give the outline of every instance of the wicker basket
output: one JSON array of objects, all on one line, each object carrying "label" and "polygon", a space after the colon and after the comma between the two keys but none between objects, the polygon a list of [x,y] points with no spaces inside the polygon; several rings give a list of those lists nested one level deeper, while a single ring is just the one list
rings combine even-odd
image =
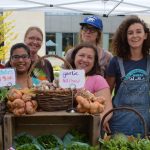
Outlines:
[{"label": "wicker basket", "polygon": [[[118,108],[114,108],[108,111],[103,117],[100,124],[100,135],[99,139],[100,145],[100,150],[103,150],[103,142],[104,144],[103,139],[103,125],[105,120],[107,116],[113,112],[118,111],[125,111],[134,112],[137,116],[141,122],[143,126],[144,131],[143,136],[145,138],[149,138],[148,135],[148,131],[146,123],[143,117],[138,111],[133,108],[129,107],[116,107]],[[112,135],[110,132],[109,134],[112,136]]]},{"label": "wicker basket", "polygon": [[145,120],[144,119],[142,115],[135,109],[131,107],[116,107],[118,108],[114,108],[108,111],[103,117],[101,121],[100,128],[101,134],[100,132],[100,137],[102,137],[103,132],[102,134],[103,128],[103,124],[107,116],[113,112],[118,111],[125,111],[132,112],[136,113],[134,114],[137,115],[137,116],[143,125],[144,132],[144,136],[145,138],[148,134],[148,131]]},{"label": "wicker basket", "polygon": [[38,91],[36,95],[39,107],[40,108],[44,111],[51,111],[66,110],[72,107],[72,91],[68,89],[68,90],[69,91],[64,93],[63,90],[61,94],[60,92],[58,93],[54,91],[48,92],[46,92]]},{"label": "wicker basket", "polygon": [[[35,91],[36,93],[36,97],[38,104],[39,108],[43,110],[44,111],[51,111],[66,110],[72,107],[73,106],[72,101],[73,101],[72,98],[73,97],[72,94],[73,94],[71,89],[62,89],[60,90],[49,90],[45,91],[41,90],[37,90]],[[71,69],[72,69],[72,67],[67,61],[60,57],[56,55],[48,55],[41,57],[39,60],[39,61],[33,64],[33,65],[30,70],[29,73],[30,75],[32,71],[32,70],[36,65],[36,63],[38,63],[38,62],[43,60],[43,59],[47,59],[49,57],[54,57],[59,59],[63,61],[65,64],[66,65]],[[75,93],[75,90],[74,91]]]}]

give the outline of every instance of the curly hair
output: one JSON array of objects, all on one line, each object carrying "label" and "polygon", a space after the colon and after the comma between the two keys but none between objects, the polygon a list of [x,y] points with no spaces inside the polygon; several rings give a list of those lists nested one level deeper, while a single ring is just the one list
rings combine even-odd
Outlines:
[{"label": "curly hair", "polygon": [[95,53],[94,64],[94,65],[91,70],[87,73],[85,74],[88,75],[93,75],[100,74],[98,60],[98,56],[97,49],[93,44],[87,43],[82,43],[78,45],[77,45],[73,51],[71,56],[72,62],[71,64],[74,69],[76,69],[75,63],[75,59],[76,55],[80,49],[84,48],[84,47],[93,49],[94,53]]},{"label": "curly hair", "polygon": [[142,25],[145,33],[147,33],[147,39],[144,40],[142,49],[142,53],[144,57],[149,54],[150,44],[150,33],[149,28],[148,28],[146,23],[137,16],[133,16],[135,15],[127,17],[122,23],[121,23],[113,37],[112,42],[112,49],[114,53],[114,55],[116,55],[124,59],[129,59],[131,55],[130,51],[130,47],[128,43],[127,36],[127,31],[129,27],[133,24],[138,23]]}]

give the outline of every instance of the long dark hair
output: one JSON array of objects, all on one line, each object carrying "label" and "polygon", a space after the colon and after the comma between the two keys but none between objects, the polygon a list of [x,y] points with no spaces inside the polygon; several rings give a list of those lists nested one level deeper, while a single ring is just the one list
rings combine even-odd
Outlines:
[{"label": "long dark hair", "polygon": [[74,69],[76,69],[75,63],[75,59],[76,55],[80,49],[84,48],[84,47],[93,49],[94,53],[95,53],[94,64],[91,70],[87,73],[86,72],[87,77],[89,75],[93,75],[100,74],[100,71],[98,61],[98,56],[97,49],[93,44],[85,43],[80,43],[82,44],[77,45],[74,49],[71,55],[71,59],[73,60],[71,64]]}]

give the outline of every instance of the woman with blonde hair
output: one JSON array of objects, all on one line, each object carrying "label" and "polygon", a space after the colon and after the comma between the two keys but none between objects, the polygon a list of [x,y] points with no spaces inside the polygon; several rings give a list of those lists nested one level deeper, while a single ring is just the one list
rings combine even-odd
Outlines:
[{"label": "woman with blonde hair", "polygon": [[54,79],[53,69],[51,63],[47,60],[43,60],[39,62],[38,61],[40,58],[39,54],[38,56],[38,51],[39,51],[42,45],[43,41],[43,34],[42,30],[38,27],[34,26],[32,26],[28,28],[25,34],[24,38],[24,42],[30,49],[30,53],[32,62],[38,62],[35,69],[33,71],[34,76],[35,76],[41,80],[49,80],[47,81],[52,82]]},{"label": "woman with blonde hair", "polygon": [[[98,57],[99,58],[98,61],[100,73],[101,75],[105,76],[105,71],[108,65],[111,58],[112,58],[112,54],[109,52],[102,49],[101,46],[102,35],[103,25],[102,21],[99,17],[95,16],[87,16],[89,17],[85,17],[83,21],[80,24],[81,27],[79,35],[79,43],[81,43],[85,42],[90,43],[97,47]],[[69,49],[71,50],[68,50],[65,56],[66,60],[71,63],[72,59],[71,56],[71,52],[72,54],[73,49]]]}]

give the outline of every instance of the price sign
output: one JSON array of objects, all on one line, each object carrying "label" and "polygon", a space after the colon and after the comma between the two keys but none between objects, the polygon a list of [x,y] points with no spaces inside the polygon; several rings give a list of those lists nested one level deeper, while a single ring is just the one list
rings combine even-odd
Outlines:
[{"label": "price sign", "polygon": [[0,87],[8,86],[12,86],[16,84],[16,80],[15,69],[11,68],[7,68],[5,69],[0,69]]},{"label": "price sign", "polygon": [[59,83],[60,87],[65,88],[70,88],[73,84],[75,88],[83,88],[85,83],[85,71],[83,70],[61,70],[60,72],[59,79]]}]

